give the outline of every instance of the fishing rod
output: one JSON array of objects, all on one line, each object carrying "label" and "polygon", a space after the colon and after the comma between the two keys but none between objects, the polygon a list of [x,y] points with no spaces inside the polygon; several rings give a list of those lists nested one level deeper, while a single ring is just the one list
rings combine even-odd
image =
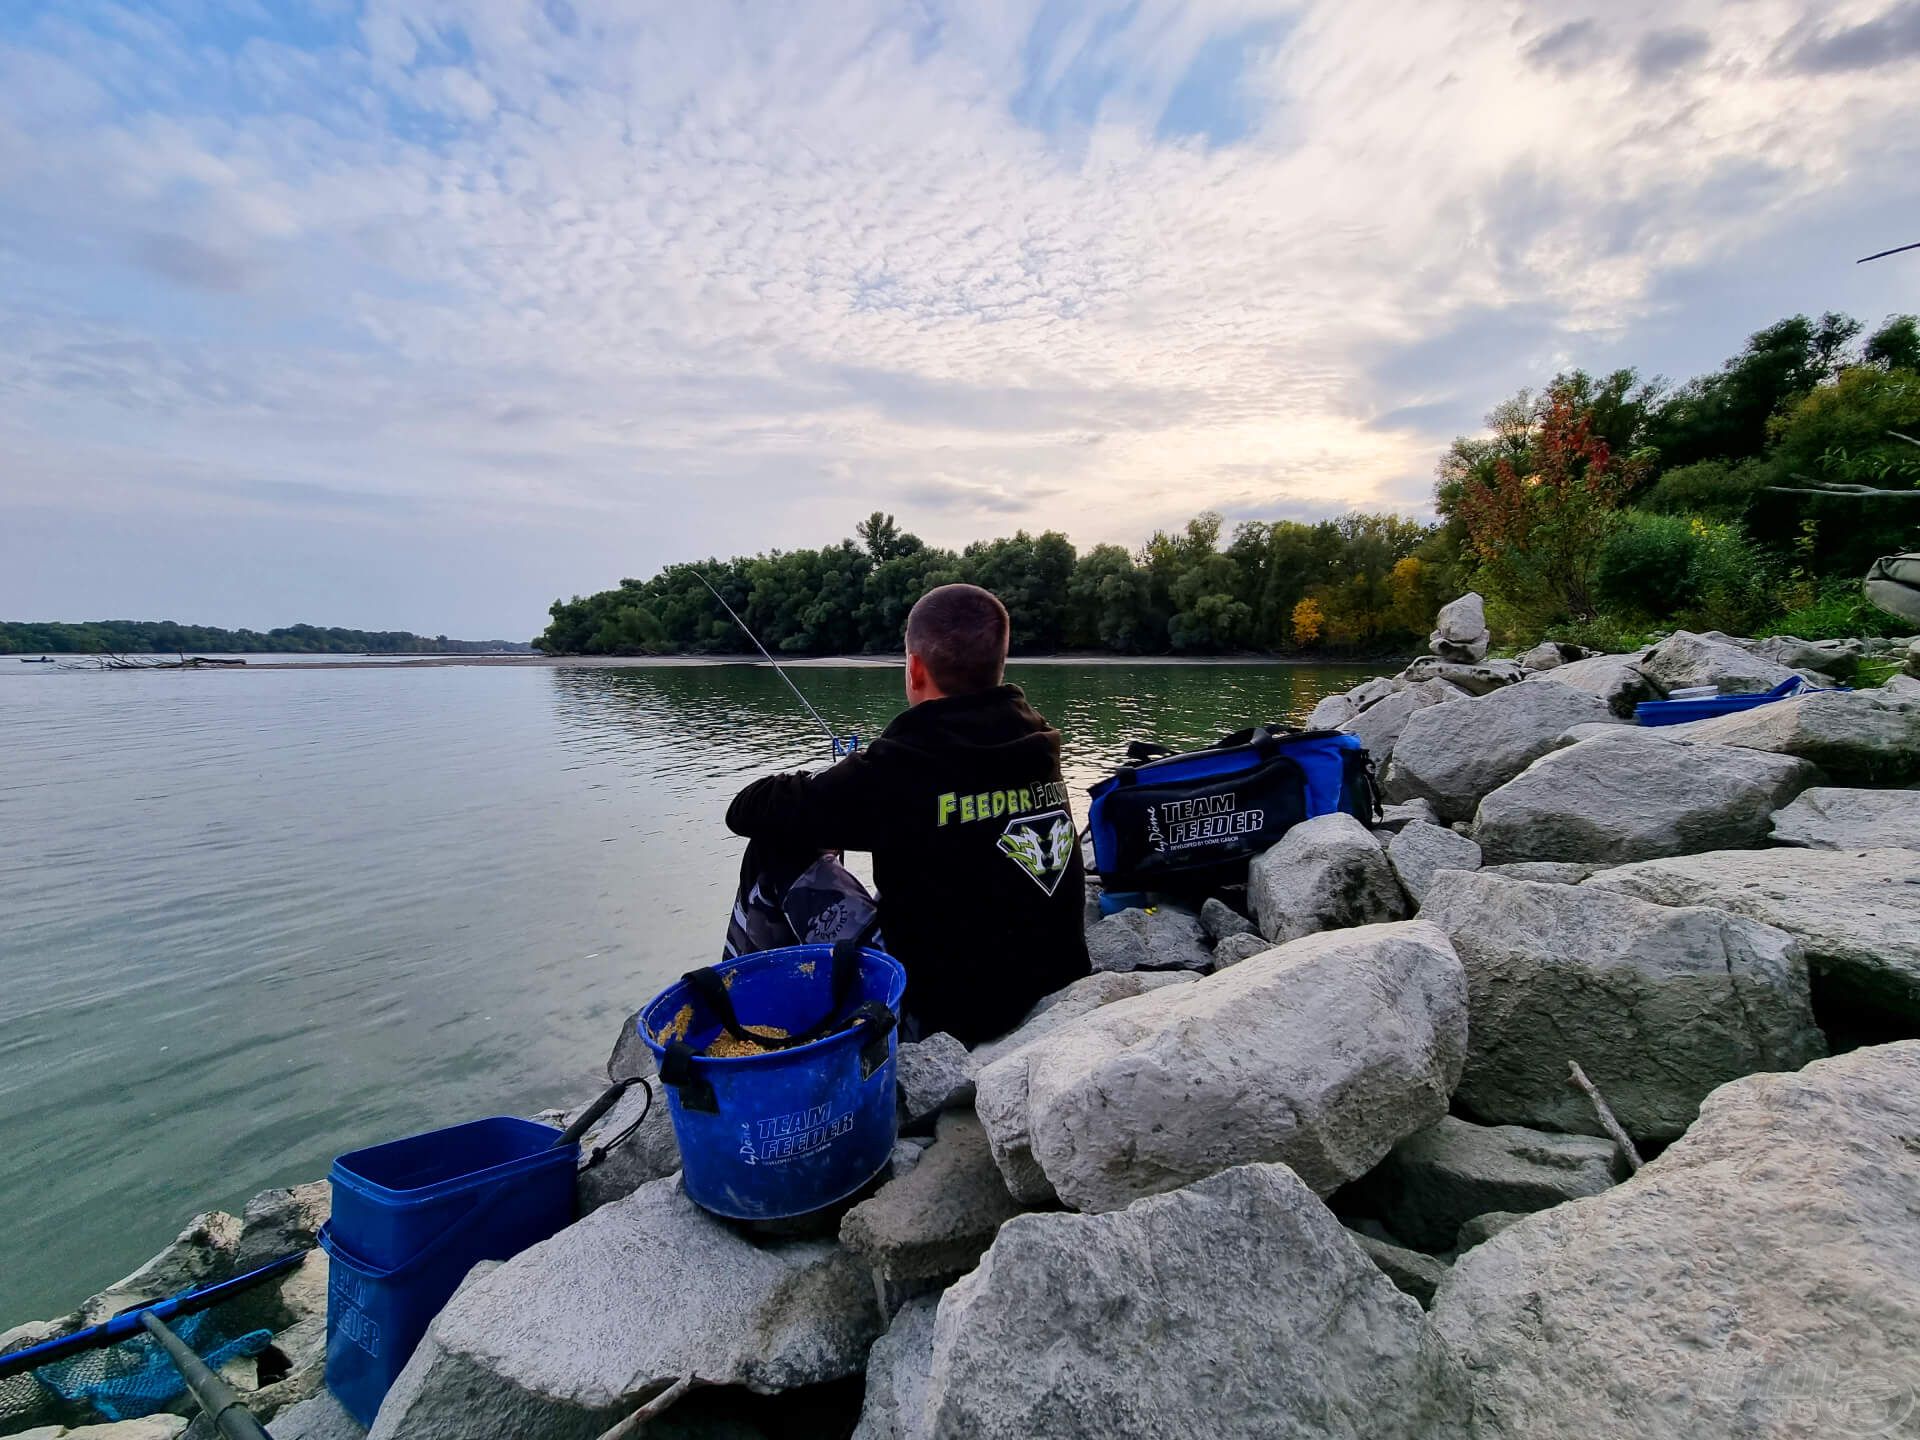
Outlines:
[{"label": "fishing rod", "polygon": [[745,622],[701,571],[690,566],[691,570],[786,684],[806,711],[820,727],[828,738],[835,760],[850,755],[858,748],[859,739],[857,734],[842,738],[836,735],[830,726],[812,705]]},{"label": "fishing rod", "polygon": [[1913,243],[1899,246],[1870,255],[1857,260],[1855,264],[1862,264],[1888,256],[1913,250],[1920,249],[1920,242]]}]

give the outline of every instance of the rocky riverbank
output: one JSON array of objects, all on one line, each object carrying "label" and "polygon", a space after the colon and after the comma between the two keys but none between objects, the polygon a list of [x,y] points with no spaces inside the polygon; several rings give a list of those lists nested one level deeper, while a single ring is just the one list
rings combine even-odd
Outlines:
[{"label": "rocky riverbank", "polygon": [[[591,1440],[675,1386],[675,1402],[634,1434],[683,1437],[1367,1436],[1377,1440],[1662,1436],[1700,1440],[1920,1434],[1920,745],[1920,645],[1674,635],[1639,655],[1589,655],[1551,646],[1495,661],[1471,596],[1444,611],[1430,658],[1321,703],[1309,722],[1360,734],[1376,759],[1388,808],[1376,826],[1340,814],[1310,820],[1253,863],[1245,890],[1089,919],[1096,973],[1042,1002],[1016,1033],[970,1053],[943,1035],[900,1050],[903,1135],[883,1182],[811,1233],[748,1236],[689,1203],[664,1112],[580,1180],[580,1222],[511,1261],[475,1270],[387,1398],[373,1440]],[[310,1242],[327,1197],[313,1186],[260,1196],[242,1217],[204,1215],[162,1256],[70,1317],[0,1336],[9,1349]],[[233,1371],[279,1440],[359,1435],[320,1387],[326,1263],[318,1252],[255,1301],[272,1343]],[[1812,693],[1684,727],[1636,728],[1632,705],[1693,684],[1752,694],[1796,676],[1830,687],[1888,656],[1908,671],[1872,688]],[[103,1440],[202,1440],[206,1422],[163,1416],[118,1430],[50,1405],[29,1422]],[[623,1031],[608,1073],[642,1073],[646,1052]],[[601,1122],[611,1136],[637,1116],[637,1092]]]}]

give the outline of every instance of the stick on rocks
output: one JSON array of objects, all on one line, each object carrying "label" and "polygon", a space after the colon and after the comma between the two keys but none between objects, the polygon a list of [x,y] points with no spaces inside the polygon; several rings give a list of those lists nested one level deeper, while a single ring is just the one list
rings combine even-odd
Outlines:
[{"label": "stick on rocks", "polygon": [[1602,1127],[1620,1149],[1630,1173],[1637,1173],[1644,1163],[1631,1138],[1621,1126],[1601,1093],[1588,1077],[1576,1061],[1568,1061],[1571,1081],[1586,1094],[1594,1107]]}]

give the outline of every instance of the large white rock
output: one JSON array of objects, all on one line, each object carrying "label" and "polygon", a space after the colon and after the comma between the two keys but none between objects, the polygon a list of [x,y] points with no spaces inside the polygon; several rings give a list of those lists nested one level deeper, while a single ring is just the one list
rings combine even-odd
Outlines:
[{"label": "large white rock", "polygon": [[1353,1189],[1354,1202],[1374,1212],[1392,1233],[1411,1245],[1437,1252],[1453,1248],[1462,1224],[1492,1211],[1531,1212],[1606,1190],[1615,1182],[1615,1148],[1611,1141],[1582,1135],[1555,1134],[1520,1126],[1480,1126],[1450,1115],[1400,1141],[1381,1164]]},{"label": "large white rock", "polygon": [[1626,1185],[1522,1220],[1464,1254],[1438,1289],[1432,1320],[1467,1363],[1475,1391],[1478,1440],[1565,1440],[1569,1437],[1642,1437],[1646,1440],[1800,1440],[1920,1434],[1920,1229],[1914,1209],[1920,1178],[1920,1041],[1823,1060],[1797,1073],[1756,1075],[1716,1090],[1687,1134]]},{"label": "large white rock", "polygon": [[1764,638],[1750,643],[1751,652],[1762,658],[1798,671],[1811,671],[1840,682],[1850,680],[1856,672],[1865,649],[1864,642],[1858,639],[1827,640],[1810,642],[1784,635]]},{"label": "large white rock", "polygon": [[979,1077],[976,1106],[1013,1194],[1031,1196],[1035,1169],[1065,1204],[1081,1210],[1109,1210],[1247,1161],[1284,1161],[1321,1194],[1363,1174],[1399,1139],[1444,1114],[1466,1047],[1466,984],[1457,959],[1439,931],[1419,921],[1322,933],[1258,955],[1201,981],[1105,1006],[986,1068]]},{"label": "large white rock", "polygon": [[949,1111],[938,1117],[938,1137],[908,1173],[888,1181],[876,1193],[851,1209],[841,1221],[840,1241],[888,1284],[902,1287],[922,1281],[954,1277],[972,1268],[1001,1225],[1018,1211],[996,1167],[984,1131],[974,1114]]},{"label": "large white rock", "polygon": [[1434,679],[1411,685],[1386,697],[1339,724],[1337,728],[1360,739],[1378,771],[1384,771],[1410,718],[1421,709],[1466,698],[1466,692],[1444,680]]},{"label": "large white rock", "polygon": [[1541,884],[1457,871],[1437,876],[1420,914],[1447,934],[1465,966],[1471,1008],[1469,1053],[1455,1099],[1480,1121],[1600,1134],[1590,1103],[1569,1081],[1568,1061],[1579,1062],[1634,1138],[1669,1139],[1685,1130],[1706,1093],[1728,1080],[1759,1070],[1795,1068],[1826,1050],[1812,1016],[1805,959],[1799,945],[1783,931],[1716,909],[1666,907],[1585,886]]},{"label": "large white rock", "polygon": [[1476,593],[1470,592],[1440,608],[1429,644],[1431,652],[1446,660],[1474,663],[1484,660],[1490,641],[1482,597]]},{"label": "large white rock", "polygon": [[1724,694],[1762,693],[1796,677],[1796,671],[1753,653],[1723,638],[1678,630],[1643,655],[1638,662],[1640,671],[1666,692],[1685,687],[1715,685]]},{"label": "large white rock", "polygon": [[1319,1440],[1330,1436],[1393,1440],[1462,1440],[1467,1422],[1463,1378],[1453,1357],[1428,1329],[1418,1304],[1394,1288],[1307,1187],[1282,1165],[1250,1165],[1103,1216],[1029,1215],[1008,1222],[977,1269],[945,1294],[937,1314],[929,1391],[930,1435],[975,1440],[1186,1440]]},{"label": "large white rock", "polygon": [[529,1440],[588,1440],[681,1376],[771,1393],[857,1374],[882,1326],[871,1276],[859,1262],[830,1240],[756,1244],[687,1200],[677,1176],[652,1182],[464,1286],[442,1311],[382,1406],[370,1440],[472,1440],[475,1415],[487,1416],[487,1433]]},{"label": "large white rock", "polygon": [[1537,673],[1538,682],[1565,685],[1595,696],[1606,702],[1612,715],[1621,720],[1633,720],[1637,703],[1662,698],[1665,692],[1650,680],[1639,667],[1639,656],[1621,654],[1594,656],[1569,662]]},{"label": "large white rock", "polygon": [[1481,695],[1524,679],[1525,672],[1517,661],[1495,660],[1469,664],[1428,655],[1416,658],[1396,678],[1402,685],[1422,683],[1436,679],[1444,680],[1471,695]]},{"label": "large white rock", "polygon": [[1816,764],[1830,779],[1886,785],[1899,784],[1920,776],[1920,702],[1903,700],[1875,691],[1849,692],[1831,691],[1802,695],[1674,728],[1676,737],[1801,757]]},{"label": "large white rock", "polygon": [[1002,1037],[977,1046],[972,1053],[975,1075],[986,1065],[1034,1041],[1074,1019],[1110,1003],[1170,985],[1194,982],[1199,977],[1191,971],[1135,971],[1121,973],[1099,972],[1080,978],[1061,990],[1042,998],[1017,1028]]},{"label": "large white rock", "polygon": [[1305,729],[1334,729],[1352,718],[1359,709],[1345,693],[1322,697],[1309,712],[1303,724]]},{"label": "large white rock", "polygon": [[1519,775],[1534,760],[1550,751],[1567,728],[1584,723],[1610,722],[1613,718],[1604,702],[1575,688],[1542,682],[1518,684],[1450,706],[1421,711],[1408,720],[1385,776],[1385,792],[1391,800],[1428,799],[1445,821],[1470,819],[1481,798]]},{"label": "large white rock", "polygon": [[1868,1005],[1920,1018],[1920,853],[1904,847],[1855,852],[1787,849],[1716,852],[1625,866],[1596,875],[1580,888],[1599,893],[1618,893],[1668,905],[1711,905],[1776,927],[1798,938],[1819,979]]},{"label": "large white rock", "polygon": [[1618,733],[1596,733],[1574,745],[1546,754],[1481,802],[1472,832],[1488,863],[1559,861],[1611,864],[1717,849],[1759,846],[1767,841],[1773,813],[1818,779],[1817,769],[1806,761],[1756,750],[1672,739],[1653,732],[1615,726]]},{"label": "large white rock", "polygon": [[874,1343],[867,1362],[865,1396],[859,1422],[850,1440],[919,1440],[925,1436],[926,1412],[938,1294],[911,1300],[898,1312],[886,1333]]},{"label": "large white rock", "polygon": [[1197,914],[1165,905],[1150,911],[1132,907],[1104,917],[1086,930],[1086,941],[1093,969],[1097,972],[1128,972],[1138,970],[1207,969],[1210,965],[1209,945]]},{"label": "large white rock", "polygon": [[1896,790],[1816,788],[1808,790],[1773,816],[1772,838],[1776,844],[1823,850],[1859,850],[1879,848],[1904,848],[1920,850],[1920,790]]},{"label": "large white rock", "polygon": [[1349,814],[1337,812],[1312,818],[1289,830],[1277,844],[1253,859],[1249,868],[1248,905],[1261,932],[1269,941],[1282,942],[1324,930],[1399,919],[1407,913],[1406,900],[1378,839],[1366,826]]},{"label": "large white rock", "polygon": [[1405,825],[1386,846],[1389,862],[1407,893],[1416,904],[1423,898],[1434,876],[1444,869],[1478,870],[1481,862],[1480,848],[1475,842],[1448,827],[1415,821]]}]

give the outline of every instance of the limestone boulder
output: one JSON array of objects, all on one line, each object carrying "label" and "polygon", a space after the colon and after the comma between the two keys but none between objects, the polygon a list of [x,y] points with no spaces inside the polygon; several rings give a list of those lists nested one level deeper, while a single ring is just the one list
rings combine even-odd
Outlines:
[{"label": "limestone boulder", "polygon": [[223,1211],[208,1211],[195,1216],[169,1246],[132,1273],[86,1301],[79,1314],[82,1327],[100,1323],[123,1311],[171,1295],[230,1278],[237,1273],[236,1263],[244,1227],[241,1219]]},{"label": "limestone boulder", "polygon": [[1210,967],[1209,945],[1197,914],[1162,905],[1150,911],[1132,907],[1107,916],[1086,930],[1088,951],[1095,971],[1117,973],[1141,970],[1189,969],[1202,970]]},{"label": "limestone boulder", "polygon": [[1634,1436],[1654,1440],[1807,1440],[1812,1437],[1912,1435],[1920,1413],[1920,1228],[1913,1213],[1920,1172],[1920,1041],[1856,1051],[1786,1074],[1763,1074],[1732,1082],[1708,1097],[1692,1130],[1628,1182],[1603,1194],[1529,1217],[1461,1255],[1438,1291],[1432,1317],[1472,1375],[1480,1440],[1561,1440],[1570,1436]]},{"label": "limestone boulder", "polygon": [[1039,1001],[1019,1026],[1006,1035],[977,1046],[972,1052],[975,1074],[991,1062],[1033,1042],[1057,1028],[1100,1007],[1170,985],[1190,983],[1200,977],[1192,971],[1135,971],[1131,972],[1097,972],[1077,980]]},{"label": "limestone boulder", "polygon": [[1865,652],[1864,643],[1858,639],[1807,641],[1784,635],[1763,638],[1752,643],[1750,651],[1761,658],[1797,671],[1816,673],[1832,681],[1843,683],[1852,679]]},{"label": "limestone boulder", "polygon": [[1872,691],[1851,692],[1829,691],[1802,695],[1673,728],[1684,739],[1735,746],[1804,758],[1834,781],[1894,785],[1920,777],[1920,704]]},{"label": "limestone boulder", "polygon": [[894,1318],[886,1333],[874,1343],[866,1368],[864,1404],[852,1440],[924,1440],[938,1294],[909,1301]]},{"label": "limestone boulder", "polygon": [[1309,712],[1303,724],[1305,729],[1335,729],[1358,714],[1358,707],[1346,694],[1335,694],[1321,698]]},{"label": "limestone boulder", "polygon": [[372,1440],[471,1440],[475,1415],[486,1415],[489,1433],[529,1440],[589,1440],[682,1376],[697,1375],[702,1382],[774,1393],[857,1374],[882,1326],[871,1276],[858,1261],[830,1239],[758,1244],[691,1203],[675,1176],[648,1184],[463,1286],[438,1317],[390,1392],[370,1433]]},{"label": "limestone boulder", "polygon": [[995,1440],[1111,1440],[1115,1437],[1205,1436],[1217,1440],[1306,1440],[1335,1435],[1387,1440],[1462,1440],[1469,1422],[1459,1364],[1428,1328],[1418,1304],[1394,1288],[1308,1188],[1281,1164],[1243,1166],[1105,1215],[1027,1215],[1008,1222],[978,1268],[946,1293],[937,1311],[928,1398],[929,1435]]},{"label": "limestone boulder", "polygon": [[1390,799],[1426,798],[1445,821],[1470,820],[1481,799],[1523,772],[1533,761],[1549,752],[1569,727],[1587,722],[1610,722],[1612,717],[1604,702],[1575,688],[1541,681],[1511,686],[1473,700],[1423,711],[1409,719],[1386,774],[1385,789]]},{"label": "limestone boulder", "polygon": [[1595,658],[1595,653],[1577,645],[1549,640],[1541,642],[1518,657],[1519,662],[1528,672],[1541,672],[1585,659]]},{"label": "limestone boulder", "polygon": [[366,1433],[345,1411],[329,1392],[323,1390],[311,1398],[290,1407],[274,1418],[272,1432],[273,1440],[362,1440]]},{"label": "limestone boulder", "polygon": [[1818,770],[1806,760],[1731,746],[1671,739],[1653,732],[1617,727],[1619,734],[1600,733],[1543,756],[1480,803],[1472,831],[1488,862],[1548,861],[1611,864],[1710,850],[1758,846],[1767,842],[1773,814],[1818,779]]},{"label": "limestone boulder", "polygon": [[1311,818],[1288,831],[1279,842],[1250,862],[1248,884],[1249,906],[1261,932],[1269,941],[1283,942],[1320,931],[1399,919],[1407,913],[1406,901],[1380,842],[1360,821],[1342,811]]},{"label": "limestone boulder", "polygon": [[1420,921],[1322,933],[1283,945],[1201,981],[1105,1006],[983,1070],[976,1104],[1013,1194],[1031,1197],[1036,1170],[1053,1193],[1072,1208],[1104,1212],[1247,1161],[1283,1161],[1322,1194],[1367,1172],[1398,1139],[1445,1114],[1467,1044],[1465,976],[1443,935]]},{"label": "limestone boulder", "polygon": [[1378,770],[1384,771],[1411,717],[1423,709],[1466,698],[1466,692],[1444,680],[1430,679],[1408,686],[1373,705],[1338,726],[1341,731],[1358,736]]},{"label": "limestone boulder", "polygon": [[1678,630],[1645,653],[1638,662],[1640,670],[1667,694],[1679,688],[1714,685],[1723,694],[1762,693],[1796,677],[1794,669],[1759,656],[1723,637]]},{"label": "limestone boulder", "polygon": [[1665,692],[1641,670],[1638,655],[1596,655],[1568,662],[1539,673],[1539,682],[1569,686],[1601,699],[1616,719],[1630,721],[1635,717],[1635,706],[1641,702],[1663,698]]},{"label": "limestone boulder", "polygon": [[1353,1189],[1352,1201],[1376,1213],[1391,1233],[1424,1250],[1436,1252],[1451,1248],[1464,1222],[1491,1211],[1530,1212],[1604,1191],[1615,1183],[1615,1148],[1610,1141],[1588,1136],[1551,1133],[1514,1125],[1482,1126],[1448,1115],[1399,1142],[1380,1165]]},{"label": "limestone boulder", "polygon": [[1446,869],[1477,870],[1481,862],[1480,847],[1472,840],[1445,827],[1415,821],[1402,828],[1386,846],[1388,859],[1403,888],[1416,905],[1422,900],[1434,876]]},{"label": "limestone boulder", "polygon": [[1892,676],[1881,689],[1881,693],[1889,697],[1904,700],[1920,700],[1920,678],[1906,674]]},{"label": "limestone boulder", "polygon": [[1482,695],[1505,686],[1519,682],[1526,674],[1516,661],[1495,660],[1472,664],[1446,660],[1430,655],[1417,658],[1403,670],[1397,678],[1407,684],[1419,684],[1438,679],[1446,682],[1470,695]]},{"label": "limestone boulder", "polygon": [[1772,840],[1777,844],[1811,849],[1852,851],[1881,848],[1920,849],[1920,790],[1884,790],[1817,787],[1806,791],[1773,816]]},{"label": "limestone boulder", "polygon": [[[590,1163],[580,1171],[575,1185],[578,1212],[584,1216],[611,1202],[627,1197],[644,1185],[677,1173],[682,1163],[667,1101],[656,1079],[650,1103],[645,1087],[633,1085],[582,1139],[582,1148]],[[581,1112],[576,1110],[558,1118],[563,1129]]]},{"label": "limestone boulder", "polygon": [[1429,644],[1430,651],[1441,659],[1474,665],[1484,659],[1490,643],[1482,596],[1470,592],[1440,608]]},{"label": "limestone boulder", "polygon": [[1418,1301],[1424,1309],[1429,1305],[1448,1268],[1446,1262],[1432,1255],[1407,1248],[1359,1231],[1353,1231],[1353,1238],[1365,1254],[1396,1288]]},{"label": "limestone boulder", "polygon": [[1572,885],[1580,883],[1596,872],[1599,867],[1577,862],[1542,862],[1514,862],[1480,867],[1483,873],[1507,879]]},{"label": "limestone boulder", "polygon": [[936,1114],[956,1106],[970,1106],[973,1099],[975,1060],[962,1042],[946,1032],[938,1032],[920,1041],[899,1044],[896,1054],[896,1080],[900,1094],[900,1115],[903,1128],[917,1129],[932,1122]]},{"label": "limestone boulder", "polygon": [[897,1287],[921,1281],[956,1277],[973,1267],[1003,1224],[1019,1211],[998,1171],[984,1130],[974,1114],[950,1111],[940,1115],[935,1143],[928,1147],[910,1173],[885,1183],[874,1195],[852,1208],[840,1223],[841,1244],[865,1262],[882,1281]]},{"label": "limestone boulder", "polygon": [[1215,943],[1231,935],[1257,932],[1257,928],[1252,921],[1217,898],[1209,897],[1202,905],[1200,916],[1203,929],[1208,939]]},{"label": "limestone boulder", "polygon": [[1720,909],[1662,906],[1593,888],[1506,880],[1479,873],[1446,872],[1435,879],[1421,917],[1444,931],[1464,962],[1470,999],[1469,1052],[1455,1102],[1481,1122],[1596,1135],[1601,1130],[1586,1097],[1569,1083],[1568,1062],[1579,1062],[1635,1139],[1669,1140],[1686,1130],[1703,1098],[1721,1083],[1760,1070],[1794,1069],[1825,1052],[1825,1039],[1813,1020],[1804,952],[1790,934]]},{"label": "limestone boulder", "polygon": [[1273,947],[1273,943],[1256,932],[1229,935],[1216,944],[1213,953],[1213,960],[1216,970],[1226,968],[1257,955],[1265,953]]},{"label": "limestone boulder", "polygon": [[655,1067],[651,1052],[638,1031],[640,1012],[636,1011],[623,1022],[609,1056],[606,1069],[609,1081],[649,1077],[654,1073]]},{"label": "limestone boulder", "polygon": [[330,1214],[331,1187],[327,1181],[321,1180],[294,1186],[266,1190],[248,1202],[243,1212],[241,1231],[233,1261],[236,1271],[243,1272],[296,1252],[314,1248],[318,1232]]},{"label": "limestone boulder", "polygon": [[1454,1248],[1456,1255],[1462,1254],[1515,1224],[1526,1219],[1529,1212],[1494,1211],[1474,1217],[1463,1223],[1455,1239]]},{"label": "limestone boulder", "polygon": [[1597,875],[1580,887],[1588,892],[1620,894],[1662,904],[1714,906],[1779,929],[1798,939],[1820,983],[1865,1007],[1920,1019],[1920,853],[1903,847],[1862,851],[1780,849],[1707,853],[1620,867]]},{"label": "limestone boulder", "polygon": [[1444,824],[1438,812],[1428,800],[1417,798],[1406,802],[1385,804],[1380,818],[1373,828],[1396,833],[1410,823],[1421,821],[1436,825]]}]

